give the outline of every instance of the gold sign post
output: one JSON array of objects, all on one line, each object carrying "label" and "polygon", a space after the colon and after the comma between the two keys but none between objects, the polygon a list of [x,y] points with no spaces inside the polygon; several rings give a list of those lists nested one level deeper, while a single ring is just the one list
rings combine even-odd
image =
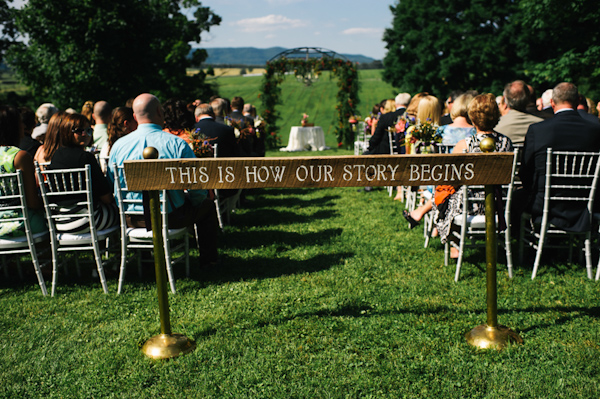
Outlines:
[{"label": "gold sign post", "polygon": [[[155,189],[149,192],[149,209],[151,216],[151,223],[153,234],[153,238],[155,269],[159,307],[161,334],[154,336],[144,343],[142,350],[147,356],[156,359],[167,359],[191,352],[196,348],[195,343],[182,334],[173,334],[171,330],[168,299],[167,286],[166,264],[163,241],[160,210],[159,193]],[[146,147],[143,153],[145,159],[158,159],[158,151],[152,147]]]},{"label": "gold sign post", "polygon": [[[497,282],[496,257],[497,253],[494,188],[492,185],[485,185],[485,205],[486,227],[486,266],[487,282],[486,286],[487,292],[487,324],[481,325],[474,328],[464,336],[468,343],[481,349],[501,349],[510,343],[523,343],[522,338],[508,327],[498,325],[497,318]],[[492,152],[495,148],[495,142],[491,137],[481,140],[480,147],[483,152]]]}]

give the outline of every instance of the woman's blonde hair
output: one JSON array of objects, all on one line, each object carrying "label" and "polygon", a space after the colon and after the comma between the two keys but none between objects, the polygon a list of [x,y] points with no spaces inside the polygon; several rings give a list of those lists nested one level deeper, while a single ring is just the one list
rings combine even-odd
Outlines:
[{"label": "woman's blonde hair", "polygon": [[389,100],[386,100],[385,105],[383,111],[383,113],[387,113],[394,112],[396,109],[395,105],[395,101],[391,99],[387,99]]},{"label": "woman's blonde hair", "polygon": [[409,116],[414,117],[416,117],[418,108],[420,102],[423,97],[428,96],[428,92],[423,92],[415,95],[410,102],[407,108],[406,112]]},{"label": "woman's blonde hair", "polygon": [[474,97],[472,94],[466,93],[461,95],[454,100],[450,114],[451,119],[454,121],[456,118],[461,116],[466,118],[469,122],[468,111],[469,105]]},{"label": "woman's blonde hair", "polygon": [[416,118],[422,122],[429,120],[434,124],[439,125],[440,118],[441,114],[441,105],[439,100],[435,96],[427,95],[422,97],[418,105]]}]

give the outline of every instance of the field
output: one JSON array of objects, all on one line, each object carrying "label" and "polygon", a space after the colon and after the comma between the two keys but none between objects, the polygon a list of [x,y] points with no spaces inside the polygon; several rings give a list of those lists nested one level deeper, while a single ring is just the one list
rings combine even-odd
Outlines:
[{"label": "field", "polygon": [[0,398],[444,398],[600,398],[600,293],[597,282],[588,281],[583,266],[566,264],[563,254],[549,252],[537,278],[531,282],[529,265],[516,268],[514,279],[508,279],[502,254],[498,264],[499,321],[519,332],[525,344],[500,351],[481,351],[467,345],[463,334],[486,320],[484,253],[479,250],[468,251],[459,283],[453,281],[454,267],[444,267],[440,243],[424,250],[422,230],[409,230],[400,213],[402,206],[381,189],[368,194],[351,189],[273,189],[253,191],[220,238],[222,265],[216,271],[197,270],[198,252],[192,250],[192,276],[185,279],[183,267],[175,268],[178,293],[170,296],[172,331],[187,335],[198,343],[195,352],[169,361],[152,361],[138,350],[145,340],[159,333],[157,298],[150,268],[139,278],[134,265],[130,266],[122,296],[116,296],[116,277],[109,279],[110,294],[103,294],[98,281],[84,268],[84,278],[61,275],[56,298],[42,297],[31,273],[21,283],[12,267],[9,279],[0,282],[0,299],[3,309],[0,320]]},{"label": "field", "polygon": [[[281,84],[282,92],[281,96],[282,102],[277,108],[280,113],[279,127],[283,145],[287,144],[290,130],[292,126],[299,126],[303,113],[308,113],[310,122],[324,129],[327,145],[333,148],[337,146],[337,141],[335,136],[337,80],[331,77],[329,72],[324,72],[320,78],[310,86],[306,86],[291,75],[286,76],[285,81]],[[361,86],[359,94],[360,103],[358,107],[358,113],[364,117],[369,115],[374,104],[386,98],[394,98],[397,93],[394,88],[381,80],[381,70],[359,70],[359,77]],[[259,96],[262,76],[250,77],[231,76],[214,79],[218,84],[220,95],[229,98],[240,96],[248,103],[255,105],[260,114],[262,107]]]}]

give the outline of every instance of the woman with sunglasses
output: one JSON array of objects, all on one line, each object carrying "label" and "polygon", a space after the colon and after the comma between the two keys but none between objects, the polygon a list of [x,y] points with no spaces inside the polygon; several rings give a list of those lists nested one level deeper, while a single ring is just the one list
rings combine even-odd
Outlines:
[{"label": "woman with sunglasses", "polygon": [[[102,230],[114,225],[118,222],[118,215],[112,191],[112,187],[104,175],[93,153],[85,151],[85,147],[89,146],[92,142],[93,131],[87,118],[80,114],[68,114],[63,119],[58,132],[58,146],[51,159],[48,169],[61,169],[82,168],[89,164],[91,168],[91,189],[95,212],[94,216],[96,228]],[[56,225],[57,231],[67,233],[83,233],[89,230],[87,218],[76,218],[67,218]],[[76,205],[77,202],[82,200],[84,196],[80,198],[67,198],[61,199],[61,203],[66,213],[76,213],[85,211],[83,207]]]}]

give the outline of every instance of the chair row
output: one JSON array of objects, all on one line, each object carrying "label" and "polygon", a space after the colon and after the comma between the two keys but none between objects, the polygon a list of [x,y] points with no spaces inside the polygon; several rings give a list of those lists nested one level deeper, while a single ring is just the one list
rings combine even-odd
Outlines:
[{"label": "chair row", "polygon": [[[3,223],[20,223],[23,227],[24,235],[20,237],[9,237],[0,239],[0,254],[5,255],[30,253],[38,281],[43,294],[47,296],[47,289],[41,270],[37,245],[41,243],[50,241],[50,246],[52,269],[52,280],[51,295],[54,296],[57,284],[58,270],[61,265],[59,254],[77,251],[92,251],[97,273],[104,292],[109,293],[104,270],[111,251],[117,248],[120,242],[120,260],[118,288],[117,293],[121,292],[123,286],[129,251],[133,249],[138,253],[138,268],[141,273],[141,256],[139,250],[153,250],[153,238],[151,230],[144,228],[132,228],[127,226],[127,217],[144,215],[142,210],[128,210],[129,205],[141,205],[141,201],[132,200],[126,189],[117,188],[115,195],[118,206],[118,221],[105,223],[99,222],[99,213],[92,200],[91,187],[91,168],[87,164],[85,168],[56,170],[45,169],[36,163],[36,173],[40,187],[48,227],[48,231],[37,234],[32,234],[24,192],[21,172],[0,175],[0,196],[2,200],[4,214],[12,217],[3,218]],[[160,197],[162,232],[165,258],[171,291],[175,294],[175,282],[172,267],[176,262],[184,261],[186,266],[186,275],[189,275],[189,233],[187,228],[177,229],[169,229],[167,207],[168,195],[166,191],[162,191]],[[123,172],[123,168],[114,167],[115,180]],[[172,253],[179,250],[183,251],[183,255],[174,261]],[[181,245],[172,248],[171,242],[181,238]],[[78,256],[74,256],[75,261],[79,275]],[[107,227],[98,230],[97,225],[103,225]]]},{"label": "chair row", "polygon": [[[530,247],[535,250],[535,259],[533,263],[532,279],[536,278],[544,248],[567,248],[569,252],[569,261],[572,261],[573,250],[578,242],[583,243],[582,253],[585,257],[586,273],[588,278],[592,279],[592,239],[595,232],[600,238],[600,213],[595,213],[593,209],[600,177],[600,154],[592,152],[576,152],[554,151],[549,147],[546,156],[546,161],[544,201],[542,216],[533,218],[531,214],[525,212],[520,219],[519,258],[522,265],[525,248]],[[463,213],[455,217],[454,224],[461,229],[454,233],[457,243],[452,242],[445,245],[444,252],[445,265],[449,264],[449,246],[454,245],[459,251],[455,275],[455,281],[459,280],[464,250],[470,244],[477,246],[477,238],[481,239],[485,234],[485,215],[470,215],[468,211],[472,202],[485,200],[480,196],[473,196],[471,193],[483,190],[483,186],[461,186],[461,193],[463,200]],[[520,164],[519,149],[515,147],[511,178],[511,182],[503,187],[502,196],[504,207],[503,217],[508,225],[499,243],[505,250],[509,277],[513,278],[513,255],[510,223],[515,191],[521,186],[517,174]],[[580,210],[587,228],[576,232],[566,230],[553,225],[549,221],[550,210],[557,205],[561,207],[569,207]],[[424,222],[425,247],[427,247],[433,225],[431,216]],[[549,246],[549,236],[558,236],[558,242]],[[595,279],[600,280],[600,261],[599,259]]]}]

